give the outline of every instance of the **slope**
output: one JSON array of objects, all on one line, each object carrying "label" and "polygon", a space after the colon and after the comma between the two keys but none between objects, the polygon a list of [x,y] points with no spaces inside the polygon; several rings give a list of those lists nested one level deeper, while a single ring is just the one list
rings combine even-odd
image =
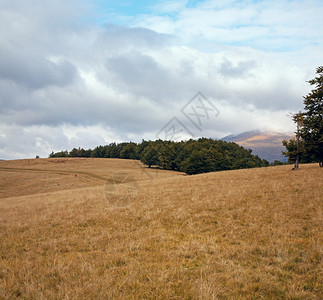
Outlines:
[{"label": "slope", "polygon": [[[323,184],[322,170],[315,165],[302,165],[300,171],[292,171],[289,166],[229,171],[191,176],[155,177],[137,182],[137,193],[130,206],[118,208],[112,205],[107,198],[104,186],[71,189],[41,194],[0,199],[0,298],[43,298],[52,299],[65,298],[92,299],[96,298],[115,299],[235,299],[243,298],[296,299],[322,299],[322,196],[318,188]],[[106,171],[101,170],[97,174],[102,174]],[[122,198],[128,195],[117,194]]]},{"label": "slope", "polygon": [[14,196],[19,196],[28,195],[72,189],[95,186],[101,186],[115,181],[115,174],[120,173],[130,175],[130,179],[138,181],[143,180],[149,180],[155,176],[163,177],[172,176],[179,176],[183,175],[182,173],[155,169],[147,169],[138,160],[103,159],[95,158],[53,158],[49,159],[31,159],[7,161],[0,161],[0,198]]}]

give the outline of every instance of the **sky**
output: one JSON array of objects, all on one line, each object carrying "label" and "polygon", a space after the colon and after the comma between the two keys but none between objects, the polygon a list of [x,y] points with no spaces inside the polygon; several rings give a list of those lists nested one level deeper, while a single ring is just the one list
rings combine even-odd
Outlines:
[{"label": "sky", "polygon": [[115,142],[163,139],[181,139],[202,137],[221,138],[227,135],[254,130],[261,130],[287,133],[296,129],[289,115],[303,109],[303,96],[310,92],[311,86],[306,82],[315,76],[315,70],[323,62],[323,0],[279,0],[275,1],[259,0],[234,1],[229,0],[173,1],[35,0],[0,0],[0,159],[15,159],[41,157],[48,157],[49,153],[81,147],[86,149]]}]

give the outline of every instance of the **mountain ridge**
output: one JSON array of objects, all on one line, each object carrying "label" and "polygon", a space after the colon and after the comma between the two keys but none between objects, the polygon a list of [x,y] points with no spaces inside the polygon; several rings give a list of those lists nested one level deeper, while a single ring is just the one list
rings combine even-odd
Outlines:
[{"label": "mountain ridge", "polygon": [[284,133],[268,131],[260,130],[251,130],[253,131],[248,131],[237,134],[233,134],[223,137],[221,140],[228,142],[234,142],[243,147],[251,149],[253,154],[258,155],[260,158],[268,160],[269,162],[273,162],[276,160],[286,162],[287,159],[282,153],[285,149],[281,142],[285,139],[290,139],[294,137],[293,133]]}]

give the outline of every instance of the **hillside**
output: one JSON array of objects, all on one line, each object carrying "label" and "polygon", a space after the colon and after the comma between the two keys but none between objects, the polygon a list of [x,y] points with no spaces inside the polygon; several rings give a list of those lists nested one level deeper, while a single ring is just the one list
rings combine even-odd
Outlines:
[{"label": "hillside", "polygon": [[53,158],[49,159],[33,159],[6,161],[0,161],[0,198],[14,196],[20,196],[51,192],[88,187],[101,186],[115,182],[115,178],[117,174],[131,174],[130,178],[136,181],[149,180],[157,176],[161,178],[169,176],[183,176],[183,173],[163,170],[145,168],[139,161],[133,160],[109,159],[85,158]]},{"label": "hillside", "polygon": [[281,143],[285,139],[290,139],[294,137],[294,134],[289,134],[269,132],[255,131],[250,131],[248,132],[244,132],[240,134],[236,135],[230,135],[221,139],[229,142],[234,142],[245,148],[249,148],[253,150],[253,154],[257,155],[263,159],[265,159],[272,163],[275,160],[287,162],[287,158],[283,155],[282,156],[282,151],[286,150]]},{"label": "hillside", "polygon": [[[292,171],[290,166],[228,171],[188,176],[175,172],[143,168],[131,160],[101,159],[47,159],[0,162],[1,189],[0,214],[0,298],[49,299],[228,299],[322,299],[322,243],[322,195],[318,189],[323,183],[322,170],[315,165],[302,165],[300,170]],[[126,200],[124,206],[115,204],[115,198]]]}]

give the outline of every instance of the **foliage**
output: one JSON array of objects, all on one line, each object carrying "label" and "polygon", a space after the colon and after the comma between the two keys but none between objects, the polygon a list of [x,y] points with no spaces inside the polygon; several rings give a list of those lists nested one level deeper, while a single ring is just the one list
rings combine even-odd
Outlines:
[{"label": "foliage", "polygon": [[308,155],[310,155],[313,161],[318,161],[322,167],[323,157],[323,66],[321,66],[316,69],[318,76],[308,82],[316,88],[304,97],[304,107],[305,111],[303,114],[303,122],[301,130],[301,136],[304,142],[304,146]]},{"label": "foliage", "polygon": [[176,159],[176,155],[177,151],[176,150],[175,143],[167,142],[166,142],[160,147],[159,154],[159,166],[163,168],[164,169],[174,170],[178,170],[180,169],[178,163]]},{"label": "foliage", "polygon": [[193,174],[204,173],[209,172],[215,170],[213,162],[209,155],[209,151],[205,149],[203,149],[199,151],[195,149],[185,161],[183,162],[182,167],[183,171],[188,174]]},{"label": "foliage", "polygon": [[204,138],[199,139],[177,142],[157,140],[155,141],[143,141],[138,144],[132,142],[118,144],[114,143],[104,146],[99,146],[92,150],[85,150],[81,148],[74,148],[71,152],[63,151],[56,153],[52,152],[49,157],[85,157],[108,158],[139,159],[149,167],[155,165],[163,169],[181,171],[190,174],[195,174],[216,171],[259,167],[268,166],[269,164],[266,160],[262,160],[257,156],[252,155],[250,149],[245,149],[234,143]]},{"label": "foliage", "polygon": [[128,144],[124,146],[120,152],[120,158],[127,159],[137,159],[139,158],[137,154],[137,145],[134,143],[128,143]]},{"label": "foliage", "polygon": [[292,138],[294,139],[287,140],[283,140],[282,142],[283,146],[287,149],[281,153],[286,156],[288,159],[288,163],[294,163],[296,162],[297,154],[299,154],[299,162],[302,163],[306,163],[311,162],[311,160],[308,156],[305,151],[304,144],[303,140],[300,140],[299,145],[299,149],[297,152],[297,142],[296,138]]},{"label": "foliage", "polygon": [[316,69],[317,77],[316,77],[308,82],[315,87],[309,94],[304,97],[304,112],[295,114],[293,117],[294,122],[299,124],[300,128],[299,132],[300,138],[299,150],[297,151],[296,139],[292,139],[288,141],[284,140],[283,143],[287,150],[282,153],[288,157],[288,162],[295,162],[298,153],[300,156],[300,162],[319,162],[320,166],[323,167],[323,66],[321,66]]},{"label": "foliage", "polygon": [[286,164],[288,163],[277,160],[274,160],[271,164],[271,166],[287,165]]},{"label": "foliage", "polygon": [[140,160],[146,165],[148,165],[149,169],[152,165],[158,165],[159,163],[158,155],[158,151],[155,146],[151,144],[152,145],[147,146],[142,153],[141,156]]},{"label": "foliage", "polygon": [[49,156],[49,158],[65,157],[68,157],[69,156],[69,152],[66,150],[64,151],[62,151],[54,153],[52,150],[52,152]]}]

